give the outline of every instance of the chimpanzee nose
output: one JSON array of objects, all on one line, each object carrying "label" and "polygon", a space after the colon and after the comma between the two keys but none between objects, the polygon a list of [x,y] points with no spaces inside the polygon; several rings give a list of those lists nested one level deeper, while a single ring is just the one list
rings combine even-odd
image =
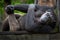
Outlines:
[{"label": "chimpanzee nose", "polygon": [[50,15],[50,12],[46,12],[40,17],[39,21],[40,23],[44,23],[48,22],[48,21],[50,18],[49,13]]}]

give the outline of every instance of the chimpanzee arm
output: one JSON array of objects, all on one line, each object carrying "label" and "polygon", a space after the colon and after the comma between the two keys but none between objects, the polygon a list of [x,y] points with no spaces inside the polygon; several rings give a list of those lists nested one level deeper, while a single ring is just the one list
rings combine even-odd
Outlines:
[{"label": "chimpanzee arm", "polygon": [[[15,4],[14,9],[20,11],[28,13],[27,12],[30,4],[19,4],[21,5],[16,5]],[[37,10],[41,8],[42,8],[42,7],[36,4],[32,4],[35,5],[35,10]]]},{"label": "chimpanzee arm", "polygon": [[[14,10],[16,10],[27,13],[28,9],[30,4],[19,4],[21,5],[16,5],[14,6]],[[35,10],[37,10],[41,8],[42,7],[36,4],[32,4],[35,5]]]},{"label": "chimpanzee arm", "polygon": [[[21,5],[16,5],[14,6],[10,5],[7,7],[11,8],[9,7],[14,7],[14,10],[16,10],[27,13],[28,9],[28,8],[30,4],[19,4]],[[35,5],[35,10],[41,10],[44,11],[52,7],[44,6],[40,6],[36,4],[32,4]],[[44,9],[45,10],[43,10],[43,9]]]},{"label": "chimpanzee arm", "polygon": [[15,4],[14,9],[20,11],[27,13],[27,12],[29,5],[30,4],[21,4],[20,5],[16,5]]}]

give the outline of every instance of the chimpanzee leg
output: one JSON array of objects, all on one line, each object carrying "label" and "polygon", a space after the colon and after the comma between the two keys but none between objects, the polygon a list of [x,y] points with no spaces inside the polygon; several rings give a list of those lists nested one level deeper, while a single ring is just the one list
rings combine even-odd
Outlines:
[{"label": "chimpanzee leg", "polygon": [[[2,27],[2,31],[9,31],[9,28],[8,17],[3,21]],[[17,20],[18,19],[21,17],[21,16],[17,14],[14,14]]]}]

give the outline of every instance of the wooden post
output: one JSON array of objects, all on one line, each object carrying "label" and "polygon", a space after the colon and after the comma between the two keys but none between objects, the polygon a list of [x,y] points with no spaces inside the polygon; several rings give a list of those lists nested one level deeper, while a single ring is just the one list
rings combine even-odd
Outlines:
[{"label": "wooden post", "polygon": [[38,4],[38,0],[35,0],[35,4]]},{"label": "wooden post", "polygon": [[59,33],[60,31],[60,0],[57,0],[57,6],[58,12],[58,16],[59,28]]}]

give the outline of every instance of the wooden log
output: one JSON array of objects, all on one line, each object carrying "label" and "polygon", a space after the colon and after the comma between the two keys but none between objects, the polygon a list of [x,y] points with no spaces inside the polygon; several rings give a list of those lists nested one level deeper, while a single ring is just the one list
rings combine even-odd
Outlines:
[{"label": "wooden log", "polygon": [[22,31],[14,31],[16,32],[8,31],[0,32],[0,35],[16,35],[14,34],[19,35],[30,34],[46,34],[44,35],[51,34],[57,34],[59,32],[51,33],[34,33],[28,32],[24,30]]},{"label": "wooden log", "polygon": [[19,35],[26,34],[30,34],[28,32],[24,31],[19,31],[13,32],[9,31],[11,32],[7,31],[3,31],[5,32],[0,32],[0,35]]}]

